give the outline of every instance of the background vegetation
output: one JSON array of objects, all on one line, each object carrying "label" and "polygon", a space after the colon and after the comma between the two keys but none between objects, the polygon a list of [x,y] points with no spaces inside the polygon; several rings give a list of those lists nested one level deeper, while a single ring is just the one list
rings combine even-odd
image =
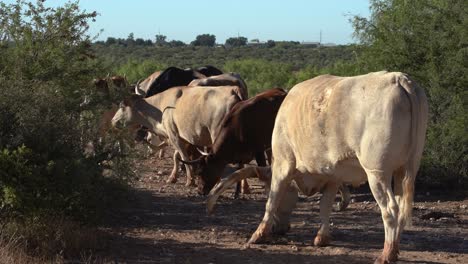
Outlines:
[{"label": "background vegetation", "polygon": [[[0,215],[0,238],[7,239],[13,234],[20,245],[24,245],[30,253],[55,257],[77,257],[86,249],[96,231],[87,231],[83,224],[99,223],[111,207],[123,199],[128,180],[132,177],[131,166],[124,154],[116,149],[115,138],[111,135],[100,141],[96,135],[100,114],[109,107],[96,103],[81,107],[85,94],[93,102],[98,102],[91,81],[103,68],[99,60],[95,60],[91,46],[91,37],[87,35],[88,24],[97,14],[81,12],[77,3],[70,3],[58,8],[46,8],[41,0],[33,3],[19,1],[13,4],[0,3]],[[83,149],[86,144],[94,144],[94,153],[85,156]]]},{"label": "background vegetation", "polygon": [[[423,163],[417,181],[418,190],[429,188],[445,192],[449,189],[462,190],[468,186],[467,80],[468,76],[468,3],[462,0],[445,1],[439,0],[370,0],[371,18],[354,17],[351,21],[358,43],[353,45],[325,47],[314,44],[304,45],[294,41],[277,42],[273,41],[249,43],[245,37],[230,37],[223,46],[215,43],[216,37],[209,34],[200,35],[190,45],[177,40],[168,41],[164,35],[156,35],[154,41],[135,38],[132,33],[125,39],[109,38],[105,41],[95,41],[87,32],[90,23],[97,15],[81,11],[75,1],[58,8],[46,8],[41,1],[30,3],[22,1],[9,5],[0,2],[0,208],[2,227],[0,231],[0,241],[10,238],[8,234],[20,232],[30,251],[67,257],[77,255],[83,247],[82,241],[97,241],[95,232],[82,232],[83,224],[96,223],[120,200],[133,173],[131,156],[117,136],[110,134],[100,141],[97,135],[99,116],[109,108],[109,103],[102,103],[92,84],[92,79],[112,73],[126,75],[130,83],[170,66],[189,67],[212,65],[241,74],[246,81],[251,95],[272,87],[290,88],[298,82],[326,73],[348,76],[383,70],[405,72],[414,77],[425,89],[430,101],[430,121]],[[85,155],[82,148],[91,141],[95,147],[94,155]],[[116,103],[123,95],[114,89],[112,102]],[[93,102],[85,107],[80,105],[86,95]],[[51,230],[50,225],[65,227]],[[52,242],[44,244],[44,237]]]}]

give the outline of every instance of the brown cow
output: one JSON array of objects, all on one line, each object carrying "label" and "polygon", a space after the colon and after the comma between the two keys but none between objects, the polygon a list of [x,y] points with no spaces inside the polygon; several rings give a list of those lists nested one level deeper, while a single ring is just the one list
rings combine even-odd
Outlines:
[{"label": "brown cow", "polygon": [[121,88],[129,87],[128,86],[128,82],[126,78],[126,76],[115,75],[115,76],[110,77],[110,80],[114,86]]},{"label": "brown cow", "polygon": [[105,94],[107,97],[110,93],[108,83],[106,79],[104,78],[97,78],[93,79],[93,84],[95,85],[96,89],[99,93]]},{"label": "brown cow", "polygon": [[183,162],[195,165],[198,170],[200,170],[201,182],[199,186],[199,192],[206,195],[220,179],[223,170],[228,163],[237,163],[244,164],[249,163],[255,156],[258,166],[266,166],[266,163],[264,154],[265,150],[271,146],[271,138],[276,115],[281,104],[287,93],[281,89],[271,89],[257,95],[245,101],[241,101],[234,106],[224,118],[219,128],[218,135],[214,142],[210,153],[196,160]]}]

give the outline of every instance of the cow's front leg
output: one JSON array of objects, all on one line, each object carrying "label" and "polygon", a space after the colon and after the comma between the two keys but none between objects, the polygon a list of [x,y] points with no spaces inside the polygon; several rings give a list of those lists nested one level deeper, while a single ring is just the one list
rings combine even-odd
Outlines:
[{"label": "cow's front leg", "polygon": [[320,202],[320,215],[321,225],[319,230],[314,240],[314,246],[327,246],[331,242],[330,229],[330,215],[337,191],[339,185],[333,182],[330,182],[325,185],[322,196]]},{"label": "cow's front leg", "polygon": [[244,194],[248,194],[252,193],[250,191],[249,183],[248,185],[247,179],[243,179],[241,182],[241,193]]},{"label": "cow's front leg", "polygon": [[273,234],[284,235],[289,231],[290,227],[290,217],[292,212],[296,206],[298,199],[298,192],[296,188],[290,185],[284,196],[281,201],[274,218],[274,222],[272,230]]},{"label": "cow's front leg", "polygon": [[255,243],[261,243],[266,241],[268,237],[272,230],[274,223],[274,216],[279,206],[281,201],[291,182],[290,175],[286,174],[286,173],[278,175],[278,171],[281,169],[273,170],[273,175],[271,183],[271,187],[269,197],[266,205],[266,209],[264,217],[257,229],[248,242],[248,244]]},{"label": "cow's front leg", "polygon": [[170,175],[170,176],[166,182],[167,183],[176,183],[177,181],[177,172],[179,168],[179,159],[178,159],[180,156],[178,151],[174,151],[173,159],[174,163],[173,169]]}]

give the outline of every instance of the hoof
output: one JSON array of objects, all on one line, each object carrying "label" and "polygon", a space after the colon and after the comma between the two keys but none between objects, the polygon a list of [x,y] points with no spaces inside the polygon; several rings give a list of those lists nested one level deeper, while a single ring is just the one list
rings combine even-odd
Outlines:
[{"label": "hoof", "polygon": [[212,198],[214,197],[211,197],[207,199],[207,214],[210,215],[213,213],[215,204],[216,204],[216,201]]},{"label": "hoof", "polygon": [[169,184],[173,184],[177,182],[177,178],[173,176],[170,176],[168,180],[165,182]]},{"label": "hoof", "polygon": [[383,256],[381,256],[375,260],[374,263],[375,264],[388,264],[395,263],[396,259],[395,261],[391,261]]},{"label": "hoof", "polygon": [[194,181],[192,180],[190,180],[186,182],[185,186],[188,187],[195,187],[196,186]]},{"label": "hoof", "polygon": [[399,247],[398,243],[389,243],[385,242],[383,251],[379,258],[376,259],[374,263],[379,264],[387,264],[394,263],[397,261],[399,252]]},{"label": "hoof", "polygon": [[247,244],[249,245],[252,244],[262,244],[268,242],[267,236],[266,235],[258,234],[256,231],[249,240]]},{"label": "hoof", "polygon": [[318,235],[317,235],[314,240],[314,245],[320,247],[328,246],[329,245],[331,241],[331,237],[330,236]]}]

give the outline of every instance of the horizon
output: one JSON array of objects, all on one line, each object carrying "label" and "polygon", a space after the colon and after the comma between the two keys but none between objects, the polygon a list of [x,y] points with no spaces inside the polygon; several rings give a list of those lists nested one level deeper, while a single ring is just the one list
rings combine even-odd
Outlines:
[{"label": "horizon", "polygon": [[[285,4],[280,0],[265,1],[267,0],[249,1],[241,0],[237,2],[203,0],[186,2],[135,0],[130,3],[122,1],[103,1],[81,0],[79,4],[81,10],[88,12],[97,11],[96,22],[90,22],[89,36],[97,36],[96,41],[104,41],[109,37],[126,39],[130,33],[134,33],[134,39],[138,38],[154,40],[157,34],[166,35],[168,41],[175,40],[183,41],[188,44],[201,34],[211,34],[216,36],[216,43],[223,44],[228,38],[237,36],[246,37],[250,42],[252,39],[282,41],[318,42],[322,39],[321,43],[331,43],[339,45],[351,44],[357,42],[352,38],[353,29],[348,20],[355,15],[369,17],[369,0],[342,1],[338,0],[321,1],[291,0]],[[58,6],[68,2],[64,0],[45,1],[47,6]],[[6,4],[16,2],[13,0],[3,0]]]}]

